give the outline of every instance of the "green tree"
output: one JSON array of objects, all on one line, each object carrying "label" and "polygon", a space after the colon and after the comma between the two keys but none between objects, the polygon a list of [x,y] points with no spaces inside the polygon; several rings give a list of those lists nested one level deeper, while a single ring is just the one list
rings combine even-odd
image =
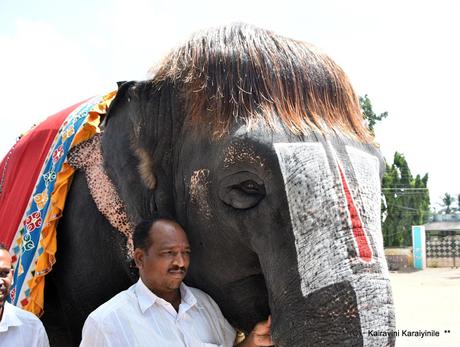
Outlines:
[{"label": "green tree", "polygon": [[372,104],[367,94],[365,94],[364,97],[359,96],[359,100],[360,104],[363,114],[364,119],[368,122],[368,127],[370,131],[374,134],[374,128],[377,122],[382,120],[386,118],[388,116],[388,112],[384,112],[379,115],[378,115],[373,111]]},{"label": "green tree", "polygon": [[[427,188],[428,174],[425,174],[422,178],[420,175],[412,176],[409,166],[403,154],[396,152],[394,156],[392,165],[386,164],[386,168],[382,182],[382,190],[385,200],[382,199],[382,216],[386,216],[382,226],[385,246],[408,246],[412,244],[411,229],[412,225],[417,225],[424,224],[427,220],[430,213],[430,203],[429,192]],[[378,115],[373,111],[371,102],[367,94],[363,97],[358,97],[364,118],[368,123],[369,130],[374,134],[374,128],[376,124],[389,116],[387,111]],[[460,207],[460,193],[459,195],[459,209]]]},{"label": "green tree", "polygon": [[446,213],[450,213],[452,212],[451,205],[452,205],[454,201],[454,197],[448,193],[445,193],[442,199],[443,204],[445,207],[445,211]]},{"label": "green tree", "polygon": [[429,190],[427,189],[428,173],[421,177],[420,175],[412,176],[408,163],[403,154],[396,152],[391,166],[387,164],[382,183],[382,190],[386,200],[386,204],[381,211],[387,215],[382,227],[385,246],[408,246],[412,244],[411,231],[412,225],[418,225],[423,224],[427,221],[430,211],[430,207]]}]

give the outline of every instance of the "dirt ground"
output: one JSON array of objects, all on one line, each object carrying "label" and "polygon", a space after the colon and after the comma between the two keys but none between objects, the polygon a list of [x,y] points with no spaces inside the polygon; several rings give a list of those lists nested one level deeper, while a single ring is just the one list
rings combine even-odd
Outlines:
[{"label": "dirt ground", "polygon": [[[395,305],[397,331],[401,334],[396,339],[396,347],[415,346],[434,346],[453,347],[460,346],[460,269],[442,268],[429,268],[425,270],[406,273],[391,272],[390,277],[392,285]],[[439,337],[428,337],[402,336],[404,330],[411,331],[426,330],[439,332]]]}]

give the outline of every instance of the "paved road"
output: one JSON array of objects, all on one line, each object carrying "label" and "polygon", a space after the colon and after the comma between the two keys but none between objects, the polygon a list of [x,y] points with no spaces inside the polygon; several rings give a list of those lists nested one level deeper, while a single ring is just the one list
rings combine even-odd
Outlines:
[{"label": "paved road", "polygon": [[397,337],[396,347],[417,346],[427,346],[460,347],[460,269],[440,268],[430,268],[425,270],[408,273],[390,273],[395,305],[397,330],[402,335],[404,329],[412,331],[425,330],[434,330],[439,332],[440,337]]}]

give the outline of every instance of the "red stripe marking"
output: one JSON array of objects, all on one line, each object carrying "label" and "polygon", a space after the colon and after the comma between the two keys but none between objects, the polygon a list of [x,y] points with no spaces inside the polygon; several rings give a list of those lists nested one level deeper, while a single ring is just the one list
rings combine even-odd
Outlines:
[{"label": "red stripe marking", "polygon": [[354,202],[346,180],[344,174],[340,165],[338,163],[338,166],[343,186],[351,219],[353,234],[355,239],[358,246],[359,257],[366,262],[370,262],[372,258],[372,250],[369,244],[364,231],[361,220]]}]

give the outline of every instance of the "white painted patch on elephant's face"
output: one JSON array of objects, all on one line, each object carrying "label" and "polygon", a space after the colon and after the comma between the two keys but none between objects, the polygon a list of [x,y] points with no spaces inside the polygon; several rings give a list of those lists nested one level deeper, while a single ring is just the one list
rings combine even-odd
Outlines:
[{"label": "white painted patch on elephant's face", "polygon": [[359,199],[355,199],[358,205],[363,223],[366,229],[366,234],[373,249],[374,259],[379,265],[384,275],[388,275],[387,263],[384,254],[383,239],[381,231],[381,202],[379,198],[381,195],[381,188],[379,172],[379,161],[377,157],[350,146],[346,146],[346,151],[350,159],[352,170],[358,184],[354,184],[354,188],[352,192],[354,196],[359,196]]},{"label": "white painted patch on elephant's face", "polygon": [[346,242],[347,235],[344,234],[338,204],[339,198],[337,194],[337,181],[331,171],[327,156],[323,145],[319,143],[274,143],[285,185],[291,220],[295,241],[299,271],[301,275],[301,293],[306,296],[315,291],[329,285],[343,281],[352,275],[351,267],[347,264],[348,260],[348,254]]},{"label": "white painted patch on elephant's face", "polygon": [[381,230],[380,211],[381,207],[380,203],[380,199],[375,199],[381,195],[379,169],[379,163],[376,157],[347,145],[346,149],[351,162],[356,180],[359,184],[355,188],[355,194],[359,195],[360,208],[364,225],[374,251],[374,259],[378,268],[381,273],[362,273],[354,274],[351,283],[357,298],[364,343],[364,346],[386,346],[385,339],[367,334],[371,330],[375,330],[377,326],[382,331],[394,329],[394,322],[388,321],[388,317],[392,317],[392,296],[389,281],[388,269],[386,259],[384,255],[383,240]]},{"label": "white painted patch on elephant's face", "polygon": [[[392,312],[392,301],[385,258],[383,254],[383,242],[381,234],[380,213],[380,189],[379,162],[376,157],[360,150],[350,147],[338,152],[329,144],[327,153],[322,143],[278,143],[273,145],[277,154],[285,186],[295,243],[302,293],[305,297],[314,292],[332,284],[347,281],[351,284],[355,292],[360,319],[364,346],[382,346],[388,343],[387,339],[369,336],[368,330],[390,330],[395,327]],[[366,243],[368,248],[367,258],[360,255],[359,244]],[[352,222],[353,209],[359,216]],[[366,237],[357,237],[358,228]],[[346,190],[350,191],[348,198]]]}]

